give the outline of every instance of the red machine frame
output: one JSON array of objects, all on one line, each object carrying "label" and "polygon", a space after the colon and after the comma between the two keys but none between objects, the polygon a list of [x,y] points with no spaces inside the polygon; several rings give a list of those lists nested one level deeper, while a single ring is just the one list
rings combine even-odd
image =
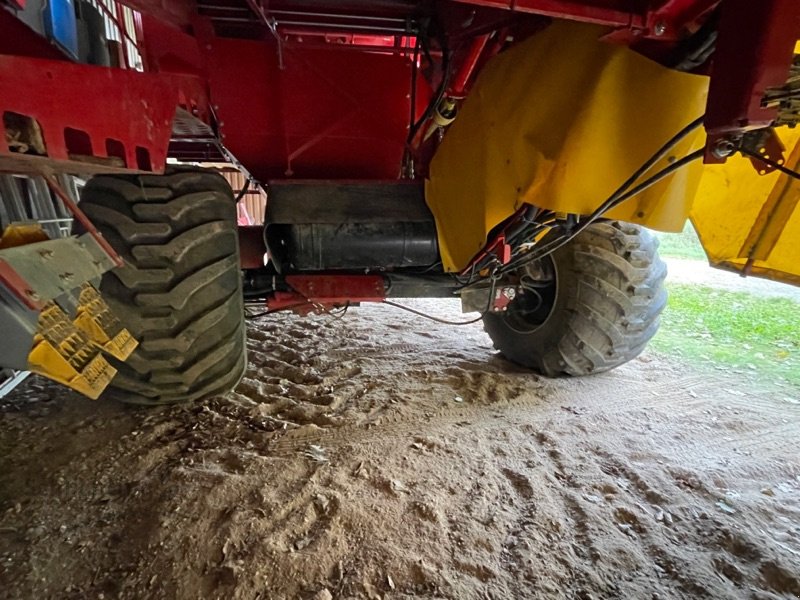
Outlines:
[{"label": "red machine frame", "polygon": [[[33,31],[23,36],[17,19],[6,9],[0,15],[0,92],[2,111],[36,119],[46,141],[46,157],[16,153],[0,144],[4,171],[40,170],[44,162],[50,169],[101,172],[128,171],[160,171],[165,164],[176,108],[182,108],[200,122],[215,129],[219,139],[254,176],[262,181],[277,177],[347,178],[392,178],[398,175],[407,123],[413,35],[353,34],[366,26],[368,16],[330,17],[327,30],[316,23],[271,21],[270,13],[286,13],[292,2],[272,2],[268,9],[257,0],[245,0],[260,22],[276,31],[262,39],[239,40],[215,36],[211,18],[198,15],[188,1],[132,0],[126,4],[143,13],[139,22],[147,73],[80,65],[53,59],[52,48],[39,51]],[[759,106],[763,92],[784,82],[800,26],[800,4],[792,0],[776,0],[754,3],[744,0],[724,0],[706,121],[710,142],[768,124],[775,114]],[[492,50],[489,38],[520,14],[582,20],[612,26],[609,40],[636,44],[655,39],[668,44],[696,25],[720,0],[664,0],[656,3],[615,0],[464,0],[451,3],[443,22],[467,12],[475,19],[469,44],[453,55],[455,66],[450,91],[454,97],[466,95],[470,79]],[[424,83],[416,91],[415,115],[419,116],[433,91]],[[86,110],[87,97],[102,100]],[[506,21],[497,23],[506,8]]]},{"label": "red machine frame", "polygon": [[[147,72],[82,65],[68,61],[14,16],[10,0],[0,2],[0,74],[0,101],[6,144],[0,144],[0,169],[12,172],[130,173],[163,171],[168,156],[235,160],[259,181],[292,177],[323,179],[392,179],[402,176],[410,125],[424,115],[443,76],[427,63],[427,78],[421,76],[424,55],[441,57],[442,46],[420,49],[416,33],[404,25],[410,18],[407,3],[386,3],[369,13],[367,2],[338,3],[336,13],[321,13],[303,9],[300,1],[241,0],[250,17],[241,23],[241,37],[218,35],[222,20],[220,10],[185,0],[127,0],[126,4],[141,13],[136,33]],[[451,98],[463,98],[482,65],[513,35],[523,36],[555,17],[608,25],[607,42],[628,44],[656,58],[698,27],[716,7],[722,8],[705,123],[708,134],[707,162],[721,162],[727,155],[718,148],[750,130],[768,126],[776,114],[760,105],[766,90],[784,83],[800,31],[800,3],[795,0],[662,0],[463,0],[438,3],[440,27],[451,42],[452,77],[446,91]],[[362,280],[348,279],[349,290],[328,282],[327,303],[347,298],[381,299],[381,294],[362,289]],[[44,143],[21,152],[13,142],[20,118]],[[430,151],[418,151],[416,177],[423,177]],[[250,239],[247,265],[257,266],[260,247]],[[295,288],[299,297],[314,301],[308,290]]]}]

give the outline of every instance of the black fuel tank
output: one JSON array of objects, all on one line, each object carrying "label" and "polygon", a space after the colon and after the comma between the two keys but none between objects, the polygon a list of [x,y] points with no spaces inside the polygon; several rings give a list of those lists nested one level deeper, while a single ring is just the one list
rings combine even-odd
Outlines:
[{"label": "black fuel tank", "polygon": [[400,182],[274,182],[269,185],[266,220],[265,237],[271,259],[280,272],[339,270],[389,270],[430,266],[439,260],[437,236],[433,216],[424,201],[424,192],[421,184]]}]

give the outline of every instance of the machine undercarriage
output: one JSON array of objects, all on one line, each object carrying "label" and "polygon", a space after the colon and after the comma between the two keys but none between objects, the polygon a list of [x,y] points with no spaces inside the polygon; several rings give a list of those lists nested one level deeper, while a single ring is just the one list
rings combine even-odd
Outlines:
[{"label": "machine undercarriage", "polygon": [[[0,144],[0,170],[45,183],[35,201],[63,208],[76,223],[63,239],[37,214],[12,213],[8,186],[0,194],[8,216],[0,245],[2,332],[19,331],[0,361],[12,379],[25,370],[38,372],[96,398],[100,393],[147,404],[199,399],[232,388],[244,369],[244,315],[263,317],[275,311],[326,312],[403,297],[460,297],[465,311],[478,312],[499,350],[509,359],[548,375],[583,375],[613,368],[637,355],[655,332],[665,300],[663,267],[646,227],[674,232],[692,217],[713,265],[800,284],[798,191],[800,96],[800,8],[794,1],[696,0],[682,2],[560,1],[324,2],[237,0],[181,2],[82,0],[76,2],[0,1],[0,87],[5,145]],[[70,175],[86,182],[79,204],[69,198]],[[248,212],[246,198],[267,198]]]}]

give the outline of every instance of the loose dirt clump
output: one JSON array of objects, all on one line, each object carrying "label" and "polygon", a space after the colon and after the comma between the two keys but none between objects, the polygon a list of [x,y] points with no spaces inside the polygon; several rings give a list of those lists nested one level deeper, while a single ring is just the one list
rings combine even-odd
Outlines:
[{"label": "loose dirt clump", "polygon": [[[0,598],[293,598],[312,599],[493,598],[793,598],[800,595],[800,407],[742,380],[714,378],[650,354],[612,373],[576,380],[545,380],[518,369],[497,356],[479,325],[457,328],[433,324],[382,306],[354,309],[343,319],[278,316],[256,322],[249,333],[250,367],[236,391],[203,404],[146,410],[88,400],[34,378],[0,405]],[[453,318],[452,304],[418,300],[416,308]]]}]

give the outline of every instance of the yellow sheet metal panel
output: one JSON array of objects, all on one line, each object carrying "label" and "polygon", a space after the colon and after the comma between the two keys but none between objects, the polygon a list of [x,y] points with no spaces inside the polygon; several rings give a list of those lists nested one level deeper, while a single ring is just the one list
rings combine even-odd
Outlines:
[{"label": "yellow sheet metal panel", "polygon": [[[778,172],[763,176],[758,174],[748,159],[736,155],[724,165],[707,165],[690,216],[712,265],[738,271],[744,270],[749,258],[754,259],[749,269],[751,274],[800,285],[800,183]],[[786,166],[795,170],[800,169],[800,129],[779,128],[777,132],[786,148]]]},{"label": "yellow sheet metal panel", "polygon": [[[667,70],[630,50],[598,41],[604,29],[570,22],[560,22],[494,58],[483,71],[433,159],[425,195],[437,222],[443,263],[448,271],[461,270],[485,243],[489,231],[525,202],[556,211],[589,214],[667,140],[704,111],[708,78]],[[690,167],[615,210],[611,216],[669,231],[681,230],[702,171],[700,164]],[[702,131],[678,146],[671,158],[679,158],[702,144]]]}]

